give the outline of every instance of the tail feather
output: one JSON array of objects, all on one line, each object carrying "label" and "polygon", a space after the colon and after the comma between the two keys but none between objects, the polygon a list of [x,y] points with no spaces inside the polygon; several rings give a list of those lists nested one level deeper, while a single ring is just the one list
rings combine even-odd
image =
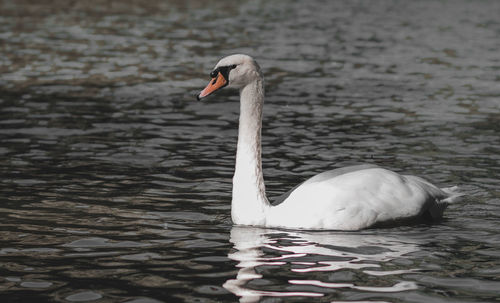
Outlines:
[{"label": "tail feather", "polygon": [[441,188],[443,195],[437,199],[435,203],[428,209],[428,212],[431,217],[433,221],[437,221],[441,219],[443,215],[444,211],[450,203],[456,202],[460,197],[465,195],[459,191],[457,186],[446,188]]},{"label": "tail feather", "polygon": [[456,186],[445,188],[439,188],[425,180],[421,178],[413,176],[404,176],[409,180],[411,180],[420,186],[426,192],[430,195],[426,211],[426,216],[430,216],[433,221],[437,221],[441,219],[443,215],[444,211],[448,205],[459,200],[464,194],[459,191],[458,186]]},{"label": "tail feather", "polygon": [[464,193],[460,192],[458,186],[452,186],[454,187],[443,188],[441,189],[447,196],[439,202],[450,203],[452,203],[457,201],[460,200],[461,197],[464,196]]}]

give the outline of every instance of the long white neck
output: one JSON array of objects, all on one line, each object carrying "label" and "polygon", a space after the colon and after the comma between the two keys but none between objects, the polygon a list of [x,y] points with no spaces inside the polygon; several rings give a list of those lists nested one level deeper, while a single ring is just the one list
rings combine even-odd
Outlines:
[{"label": "long white neck", "polygon": [[265,218],[267,210],[270,206],[266,197],[261,160],[261,139],[262,117],[262,110],[264,99],[264,91],[262,79],[258,79],[243,87],[240,91],[240,114],[235,173],[233,179],[233,194],[231,210],[233,223],[237,224],[252,225],[265,225]]}]

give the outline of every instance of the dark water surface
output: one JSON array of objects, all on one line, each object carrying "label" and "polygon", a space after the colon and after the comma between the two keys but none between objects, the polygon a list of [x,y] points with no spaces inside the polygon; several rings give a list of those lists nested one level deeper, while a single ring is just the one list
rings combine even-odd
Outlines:
[{"label": "dark water surface", "polygon": [[[11,1],[0,1],[0,302],[15,302],[256,302],[498,302],[500,293],[500,2],[496,1],[126,1],[59,1]],[[195,94],[207,83],[208,73],[221,56],[241,52],[256,56],[267,78],[263,136],[263,161],[269,197],[276,196],[315,173],[353,163],[368,162],[428,178],[440,186],[459,185],[468,196],[448,208],[445,220],[438,224],[348,232],[312,232],[233,227],[230,220],[231,183],[237,134],[238,96],[229,90],[203,102],[195,102]]]}]

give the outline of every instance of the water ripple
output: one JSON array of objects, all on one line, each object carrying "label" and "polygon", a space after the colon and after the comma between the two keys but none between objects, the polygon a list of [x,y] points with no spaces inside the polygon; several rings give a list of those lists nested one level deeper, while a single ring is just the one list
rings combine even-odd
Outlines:
[{"label": "water ripple", "polygon": [[[500,153],[499,76],[498,1],[462,1],[416,2],[290,1],[284,2],[246,1],[120,1],[120,5],[106,1],[49,3],[5,0],[0,3],[0,235],[0,301],[108,302],[230,302],[239,301],[400,302],[487,302],[497,300],[500,248],[499,197]],[[240,51],[257,57],[266,78],[266,99],[263,126],[263,165],[270,199],[312,175],[328,169],[362,162],[375,163],[401,172],[424,176],[442,186],[458,184],[466,195],[462,203],[449,205],[443,223],[349,233],[293,231],[232,227],[230,216],[231,187],[239,110],[237,92],[226,91],[201,103],[194,100],[196,94],[206,83],[210,69],[221,56]]]}]

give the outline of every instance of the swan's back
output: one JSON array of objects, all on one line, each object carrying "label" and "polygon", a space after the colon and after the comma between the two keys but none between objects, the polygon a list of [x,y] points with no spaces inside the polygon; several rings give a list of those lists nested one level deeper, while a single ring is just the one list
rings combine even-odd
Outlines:
[{"label": "swan's back", "polygon": [[287,192],[279,196],[273,200],[272,205],[275,206],[280,204],[286,200],[294,190],[301,186],[305,184],[312,183],[325,180],[339,176],[343,174],[365,169],[378,167],[377,165],[369,164],[362,164],[358,165],[354,165],[335,169],[324,172],[316,175],[310,178],[304,182],[297,185]]},{"label": "swan's back", "polygon": [[440,189],[421,178],[413,176],[406,176],[372,165],[360,165],[324,172],[313,177],[291,191],[283,201],[270,209],[266,225],[298,228],[319,229],[357,230],[378,224],[403,221],[423,217],[434,220],[439,220],[442,216],[443,211],[456,193],[452,191]]}]

